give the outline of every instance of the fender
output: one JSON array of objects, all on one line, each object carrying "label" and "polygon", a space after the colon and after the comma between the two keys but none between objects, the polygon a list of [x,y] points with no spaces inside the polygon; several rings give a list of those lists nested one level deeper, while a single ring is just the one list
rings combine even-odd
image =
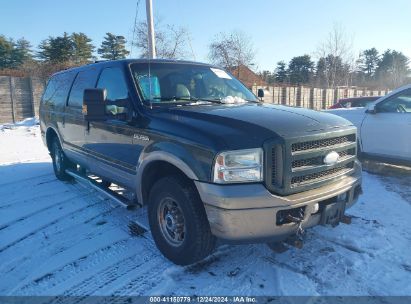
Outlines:
[{"label": "fender", "polygon": [[163,161],[167,162],[181,170],[187,177],[193,180],[198,180],[197,176],[189,166],[183,161],[172,154],[164,151],[156,151],[150,153],[144,157],[145,158],[140,161],[139,162],[136,179],[136,185],[137,198],[139,202],[143,202],[143,198],[142,187],[141,188],[143,174],[146,167],[151,163],[158,161]]},{"label": "fender", "polygon": [[49,129],[52,129],[55,133],[56,134],[61,145],[63,146],[63,141],[62,141],[59,133],[56,128],[52,125],[48,125],[44,134],[44,138],[45,138],[44,144],[45,144],[47,148],[49,148],[47,144],[47,134],[49,131]]}]

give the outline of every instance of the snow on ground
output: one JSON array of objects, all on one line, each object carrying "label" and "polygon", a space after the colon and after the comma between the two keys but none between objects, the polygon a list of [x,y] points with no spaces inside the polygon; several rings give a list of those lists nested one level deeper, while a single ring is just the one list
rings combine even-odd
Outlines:
[{"label": "snow on ground", "polygon": [[0,127],[0,295],[253,295],[411,295],[411,231],[410,227],[411,207],[411,176],[385,177],[364,173],[364,193],[357,204],[347,212],[354,217],[351,225],[341,224],[335,228],[315,227],[307,232],[304,248],[300,250],[293,248],[282,254],[274,253],[263,244],[255,245],[221,245],[214,254],[204,261],[188,267],[175,266],[163,257],[156,248],[149,232],[142,234],[133,229],[133,221],[147,223],[144,209],[135,211],[126,210],[102,195],[78,183],[64,183],[57,180],[53,174],[49,156],[40,139],[39,127],[33,121],[19,126]]}]

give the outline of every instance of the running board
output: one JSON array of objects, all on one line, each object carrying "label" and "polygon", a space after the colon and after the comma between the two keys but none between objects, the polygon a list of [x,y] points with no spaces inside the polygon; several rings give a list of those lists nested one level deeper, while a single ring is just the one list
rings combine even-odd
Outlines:
[{"label": "running board", "polygon": [[78,172],[68,169],[66,169],[66,173],[74,178],[78,181],[87,184],[96,190],[105,195],[119,204],[124,207],[129,208],[137,207],[141,207],[141,205],[139,204],[133,203],[129,200],[116,193],[115,192],[102,187],[99,185],[94,181],[86,176],[78,173]]}]

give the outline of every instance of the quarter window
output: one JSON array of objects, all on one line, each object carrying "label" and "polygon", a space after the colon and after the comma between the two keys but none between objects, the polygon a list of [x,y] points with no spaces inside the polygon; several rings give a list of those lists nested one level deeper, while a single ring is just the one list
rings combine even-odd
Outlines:
[{"label": "quarter window", "polygon": [[56,106],[64,105],[67,99],[67,96],[74,78],[75,74],[74,72],[66,72],[64,73],[58,74],[52,77],[48,83],[47,87],[43,96],[42,101],[43,103],[51,105],[58,105]]}]

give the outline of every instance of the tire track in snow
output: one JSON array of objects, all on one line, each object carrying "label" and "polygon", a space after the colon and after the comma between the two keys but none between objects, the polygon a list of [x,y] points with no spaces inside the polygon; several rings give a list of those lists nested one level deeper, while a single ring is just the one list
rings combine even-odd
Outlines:
[{"label": "tire track in snow", "polygon": [[132,257],[133,256],[138,255],[142,245],[134,239],[127,239],[126,241],[122,241],[102,249],[86,257],[77,260],[65,266],[59,270],[53,273],[53,275],[49,280],[45,280],[36,284],[32,284],[23,292],[28,295],[35,293],[40,288],[44,287],[49,295],[58,295],[69,292],[75,286],[82,285],[83,282],[98,275],[103,269],[107,269]]},{"label": "tire track in snow", "polygon": [[[99,217],[111,214],[109,219],[108,217],[107,222],[103,221],[97,222],[97,226],[103,225],[108,228],[99,231],[99,234],[103,234],[106,230],[114,228],[118,229],[128,235],[131,240],[131,237],[127,228],[127,223],[125,219],[129,216],[126,216],[129,211],[125,209],[116,206],[116,208],[112,208],[109,210],[97,216],[92,217],[84,221],[84,222],[80,227],[76,225],[76,229],[80,231],[88,231],[89,235],[95,228],[95,224],[91,223],[91,221],[95,220]],[[109,250],[117,248],[115,244],[111,244],[107,246]],[[119,221],[110,221],[111,218],[117,218]],[[82,261],[88,258],[88,256],[85,256],[80,259]],[[93,243],[93,239],[91,237],[89,242]],[[66,273],[66,276],[70,277],[70,273]],[[68,265],[64,265],[62,268],[66,267]],[[121,227],[117,222],[121,223]],[[64,280],[64,277],[59,279]],[[104,261],[105,257],[102,258]],[[69,231],[72,233],[74,231]],[[60,269],[55,271],[60,271]]]},{"label": "tire track in snow", "polygon": [[[55,179],[51,181],[50,180],[47,184],[43,183],[38,184],[40,185],[30,186],[24,187],[24,193],[21,188],[15,189],[15,191],[7,191],[7,200],[0,202],[0,209],[5,209],[11,207],[15,207],[15,205],[29,202],[33,200],[42,200],[48,196],[52,196],[57,195],[65,191],[65,192],[70,191],[64,184]],[[50,189],[50,185],[51,183],[55,184],[53,188]]]},{"label": "tire track in snow", "polygon": [[[19,291],[27,285],[51,274],[55,271],[62,268],[66,265],[92,253],[115,243],[129,238],[129,235],[125,235],[120,229],[113,227],[110,231],[98,234],[97,236],[91,239],[85,239],[67,249],[49,257],[49,259],[41,264],[33,268],[31,274],[15,286],[9,293],[9,295],[19,294]],[[91,241],[94,246],[89,246]]]},{"label": "tire track in snow", "polygon": [[[13,180],[12,182],[0,183],[0,186],[3,190],[4,188],[5,187],[11,185],[15,185],[15,188],[20,188],[24,186],[19,183],[24,183],[29,182],[29,183],[33,181],[33,179],[41,178],[54,176],[54,174],[52,173],[47,173],[49,174],[45,174],[28,177],[29,178],[25,178],[18,180]],[[1,192],[3,191],[0,191],[0,196],[8,191]],[[4,166],[4,164],[1,164],[0,167],[1,169],[1,166]],[[20,162],[16,163],[13,164],[20,164]]]},{"label": "tire track in snow", "polygon": [[[47,281],[50,277],[50,279],[54,276],[47,274],[42,278],[36,279],[31,283],[27,284],[20,289],[18,293],[26,294],[30,294],[31,286],[35,290],[39,288],[38,283],[41,283],[43,281]],[[125,209],[119,208],[120,212],[127,216],[122,216],[121,218],[117,218],[117,220],[113,220],[112,224],[116,224],[122,223],[121,227],[116,227],[119,229],[119,233],[121,234],[120,230],[127,233],[127,237],[129,237],[128,232],[127,221],[123,220],[131,217],[128,215],[129,211]],[[110,208],[109,210],[102,213],[90,217],[84,221],[84,224],[88,224],[95,220],[99,217],[115,212],[119,205],[115,204],[116,207],[109,206]],[[149,240],[149,246],[153,247],[153,242]],[[67,267],[65,266],[75,263],[69,263],[62,266],[62,268]],[[86,257],[82,256],[80,260],[88,258]],[[90,242],[94,243],[94,240],[90,238]],[[90,189],[87,191],[83,191],[90,194]],[[111,244],[107,246],[109,247],[113,245],[115,248],[115,245]],[[96,199],[99,200],[99,198],[96,194]],[[109,205],[106,200],[105,205]],[[88,227],[84,227],[86,231]],[[92,195],[96,193],[91,193]],[[69,231],[72,233],[74,231]],[[100,201],[96,202],[99,203]],[[113,218],[116,219],[116,217]]]},{"label": "tire track in snow", "polygon": [[[3,213],[5,219],[0,219],[0,230],[4,229],[11,226],[15,223],[23,221],[40,213],[48,210],[54,207],[59,206],[63,204],[71,201],[76,198],[80,198],[83,196],[76,194],[69,195],[70,196],[55,200],[51,199],[52,195],[45,195],[42,197],[48,200],[44,203],[30,206],[30,204],[36,204],[36,199],[30,202],[24,201],[15,208],[8,210]],[[62,193],[72,193],[67,190]],[[16,208],[18,210],[12,210]]]},{"label": "tire track in snow", "polygon": [[[110,294],[107,289],[113,284],[124,284],[128,282],[126,276],[137,269],[148,267],[148,272],[152,268],[151,263],[163,263],[164,259],[156,249],[152,247],[153,245],[151,240],[146,238],[140,238],[136,244],[140,249],[124,259],[119,261],[114,264],[99,270],[93,277],[89,277],[74,286],[64,293],[65,296],[78,296],[94,294],[103,294],[105,295]],[[105,292],[99,293],[103,288]]]},{"label": "tire track in snow", "polygon": [[[89,203],[83,199],[77,201],[77,203],[83,203],[84,208],[81,208],[60,218],[37,230],[18,242],[4,250],[0,255],[0,260],[8,261],[0,266],[2,272],[7,271],[7,266],[10,272],[13,271],[18,274],[27,275],[27,271],[31,269],[34,259],[42,256],[46,259],[51,255],[65,247],[68,247],[79,240],[79,236],[87,237],[93,229],[89,229],[94,225],[89,225],[86,227],[79,226],[82,221],[88,221],[96,218],[102,214],[106,214],[108,210],[116,210],[108,204],[103,202],[97,197]],[[34,255],[25,248],[31,248],[35,253]],[[21,268],[26,264],[28,264],[25,272]],[[71,244],[66,244],[67,240],[71,240]],[[84,227],[84,231],[78,230]],[[88,197],[83,194],[83,198]],[[91,195],[90,190],[87,194]],[[96,208],[99,204],[100,208]],[[21,255],[23,251],[25,255]],[[53,253],[53,248],[56,248]],[[17,272],[16,268],[20,269]]]},{"label": "tire track in snow", "polygon": [[[59,203],[55,206],[37,212],[30,216],[17,221],[18,222],[0,231],[0,253],[19,242],[35,234],[46,227],[55,224],[58,220],[63,220],[72,214],[80,212],[99,203],[100,202],[93,203],[93,205],[83,205],[77,200],[72,201],[75,198],[79,198],[83,196],[77,195],[64,200]],[[31,230],[23,229],[30,225]],[[67,205],[60,206],[65,203]]]}]

